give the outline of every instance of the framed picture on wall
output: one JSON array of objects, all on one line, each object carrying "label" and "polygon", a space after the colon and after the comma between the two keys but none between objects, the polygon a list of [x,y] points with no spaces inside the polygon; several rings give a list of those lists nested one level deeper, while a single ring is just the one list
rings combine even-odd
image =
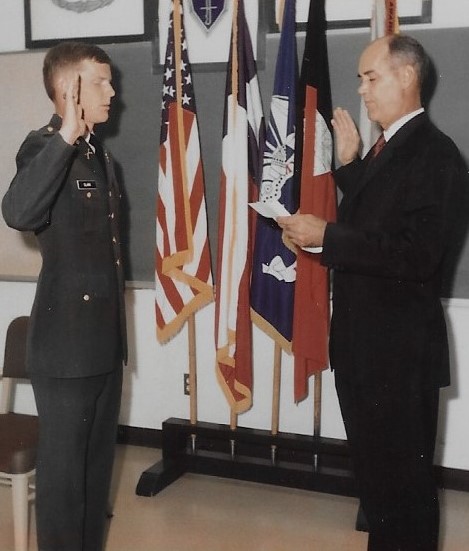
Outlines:
[{"label": "framed picture on wall", "polygon": [[[369,27],[370,23],[372,0],[326,0],[326,16],[329,29],[339,29]],[[431,22],[432,7],[432,0],[406,0],[398,2],[398,14],[400,25],[423,23],[427,23]],[[306,29],[310,0],[296,0],[296,12],[297,30],[301,31]],[[279,32],[278,21],[278,16],[280,0],[273,0],[270,6],[270,12],[268,16],[268,26],[269,32],[274,33]]]},{"label": "framed picture on wall", "polygon": [[47,48],[63,40],[78,40],[100,44],[120,42],[151,41],[156,23],[156,9],[154,0],[24,0],[25,20],[25,42],[27,48]]}]

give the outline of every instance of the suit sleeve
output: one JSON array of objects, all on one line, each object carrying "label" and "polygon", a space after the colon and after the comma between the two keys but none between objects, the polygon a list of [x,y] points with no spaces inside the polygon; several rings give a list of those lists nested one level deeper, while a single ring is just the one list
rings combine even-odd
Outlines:
[{"label": "suit sleeve", "polygon": [[20,148],[16,158],[17,172],[11,183],[9,189],[2,200],[2,212],[7,225],[21,231],[38,231],[50,222],[50,210],[64,181],[75,151],[75,147],[68,144],[64,141],[59,133],[47,136],[35,131],[30,133]]},{"label": "suit sleeve", "polygon": [[368,227],[365,220],[361,225],[342,222],[328,224],[325,234],[322,258],[322,263],[336,270],[366,275],[413,281],[428,281],[440,267],[446,253],[456,239],[455,222],[458,218],[467,218],[467,201],[469,186],[466,168],[455,146],[450,147],[442,147],[411,165],[403,188],[402,203],[390,211],[390,220],[384,221],[380,227]]},{"label": "suit sleeve", "polygon": [[334,171],[334,181],[337,186],[343,194],[347,194],[360,176],[363,170],[363,161],[358,157],[348,164],[341,167]]}]

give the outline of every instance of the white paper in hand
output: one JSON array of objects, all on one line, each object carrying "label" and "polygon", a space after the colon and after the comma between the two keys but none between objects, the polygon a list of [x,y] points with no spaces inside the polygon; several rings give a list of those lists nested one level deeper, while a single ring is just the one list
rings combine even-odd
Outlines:
[{"label": "white paper in hand", "polygon": [[266,202],[261,202],[249,203],[249,206],[258,212],[258,213],[267,218],[272,218],[274,219],[279,216],[289,216],[291,215],[287,210],[282,204],[275,200],[271,200]]},{"label": "white paper in hand", "polygon": [[[271,200],[266,202],[257,202],[249,203],[249,206],[258,212],[261,216],[274,219],[279,216],[292,216],[282,204],[275,200]],[[312,253],[319,253],[323,251],[323,247],[301,247],[304,251]]]}]

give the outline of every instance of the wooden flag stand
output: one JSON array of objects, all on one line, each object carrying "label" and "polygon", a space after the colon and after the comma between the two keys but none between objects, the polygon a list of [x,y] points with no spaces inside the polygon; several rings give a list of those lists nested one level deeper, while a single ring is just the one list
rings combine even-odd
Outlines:
[{"label": "wooden flag stand", "polygon": [[[355,482],[351,468],[348,447],[344,440],[320,437],[320,373],[315,380],[315,415],[313,436],[278,432],[278,409],[280,374],[280,353],[276,350],[274,370],[273,415],[271,431],[237,427],[236,419],[232,414],[230,424],[219,424],[174,418],[167,419],[162,425],[162,460],[143,472],[137,485],[136,494],[142,496],[154,496],[186,473],[194,473],[282,486],[348,496],[357,496]],[[191,398],[196,395],[191,387]],[[191,405],[191,415],[195,407]]]},{"label": "wooden flag stand", "polygon": [[[348,447],[345,441],[336,439],[279,432],[274,435],[269,431],[239,427],[233,430],[229,425],[199,422],[195,426],[185,419],[171,418],[162,423],[162,449],[163,459],[142,473],[135,492],[141,496],[154,496],[187,472],[263,483],[348,496],[356,496],[356,488],[351,468]],[[272,461],[271,450],[274,445],[276,450],[275,461]],[[236,450],[233,454],[233,439],[236,444]],[[196,446],[192,445],[195,436]]]}]

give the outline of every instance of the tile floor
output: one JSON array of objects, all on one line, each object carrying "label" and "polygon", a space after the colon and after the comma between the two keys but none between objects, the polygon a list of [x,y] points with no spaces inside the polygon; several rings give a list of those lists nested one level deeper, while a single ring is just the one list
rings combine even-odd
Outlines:
[{"label": "tile floor", "polygon": [[[152,498],[136,496],[135,489],[141,473],[160,459],[160,450],[130,446],[119,446],[114,475],[114,517],[110,522],[106,551],[365,551],[367,536],[354,530],[357,499],[192,474],[186,475]],[[442,510],[442,536],[441,551],[469,551],[469,492],[444,491],[441,496]],[[9,488],[0,487],[0,551],[13,551],[13,532]],[[29,551],[37,551],[34,535],[34,512],[31,521],[31,533]]]}]

